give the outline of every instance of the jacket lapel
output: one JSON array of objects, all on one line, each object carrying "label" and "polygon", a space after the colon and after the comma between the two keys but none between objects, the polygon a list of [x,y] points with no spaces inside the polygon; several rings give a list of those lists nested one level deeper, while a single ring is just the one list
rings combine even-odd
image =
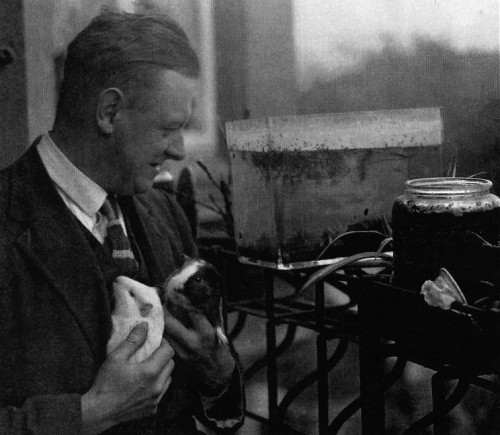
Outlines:
[{"label": "jacket lapel", "polygon": [[20,223],[22,229],[16,242],[18,246],[33,266],[40,271],[63,300],[75,319],[93,352],[96,359],[101,360],[111,327],[109,302],[104,279],[94,254],[77,222],[60,197],[49,178],[34,145],[13,169],[11,179],[10,216]]}]

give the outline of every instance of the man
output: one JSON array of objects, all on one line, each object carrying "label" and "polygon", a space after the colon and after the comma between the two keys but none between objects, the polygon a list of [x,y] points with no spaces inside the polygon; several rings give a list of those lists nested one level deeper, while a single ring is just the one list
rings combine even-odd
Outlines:
[{"label": "man", "polygon": [[[188,223],[176,202],[165,192],[152,188],[154,176],[165,159],[183,159],[182,130],[191,116],[195,84],[199,73],[198,60],[180,26],[168,18],[109,13],[95,18],[69,45],[54,130],[37,139],[23,157],[0,175],[0,433],[75,434],[79,433],[182,434],[196,433],[193,415],[212,428],[236,429],[243,420],[241,377],[229,349],[217,341],[214,329],[203,315],[192,314],[193,327],[188,329],[171,317],[166,317],[165,334],[172,348],[165,342],[145,361],[133,364],[129,359],[146,340],[147,328],[143,323],[132,330],[127,339],[112,353],[106,356],[106,344],[111,332],[110,282],[122,272],[120,260],[115,259],[109,224],[118,221],[121,234],[130,246],[118,251],[118,257],[133,254],[131,276],[149,286],[161,283],[181,263],[182,254],[197,254]],[[116,216],[110,217],[102,210],[112,200]]]}]

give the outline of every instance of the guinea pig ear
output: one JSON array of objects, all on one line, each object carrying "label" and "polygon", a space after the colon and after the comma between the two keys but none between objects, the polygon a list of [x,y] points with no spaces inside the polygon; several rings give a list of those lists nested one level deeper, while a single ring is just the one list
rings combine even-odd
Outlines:
[{"label": "guinea pig ear", "polygon": [[150,303],[145,303],[147,304],[142,304],[140,308],[140,313],[142,317],[147,317],[153,308],[153,305]]},{"label": "guinea pig ear", "polygon": [[205,278],[208,282],[210,286],[211,287],[215,289],[220,287],[222,278],[222,276],[217,270],[214,266],[208,263],[205,269]]},{"label": "guinea pig ear", "polygon": [[222,276],[219,272],[212,264],[208,263],[207,264],[207,270],[209,270],[214,278],[217,279],[221,279],[222,277]]}]

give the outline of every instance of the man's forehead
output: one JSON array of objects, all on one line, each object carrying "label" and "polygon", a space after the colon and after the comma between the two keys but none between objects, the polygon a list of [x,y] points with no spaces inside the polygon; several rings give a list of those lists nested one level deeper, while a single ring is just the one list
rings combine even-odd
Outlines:
[{"label": "man's forehead", "polygon": [[201,91],[201,82],[199,78],[187,76],[179,72],[173,70],[163,69],[158,72],[158,83],[163,86],[165,85],[177,90],[180,90],[194,94]]},{"label": "man's forehead", "polygon": [[166,70],[160,73],[155,85],[147,91],[149,95],[150,102],[156,105],[161,117],[165,119],[169,119],[183,123],[187,122],[191,116],[197,100],[201,94],[200,93],[199,80],[195,78],[186,77],[174,71]]}]

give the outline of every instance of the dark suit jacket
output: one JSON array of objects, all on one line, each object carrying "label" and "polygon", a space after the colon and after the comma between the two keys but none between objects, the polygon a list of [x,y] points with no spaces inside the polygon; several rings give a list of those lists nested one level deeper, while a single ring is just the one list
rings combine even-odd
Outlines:
[{"label": "dark suit jacket", "polygon": [[[97,372],[106,355],[106,345],[111,329],[109,293],[103,270],[84,230],[59,197],[33,145],[20,160],[0,173],[0,432],[18,433],[77,434],[81,429],[80,395],[88,391]],[[153,189],[150,193],[123,200],[122,206],[130,219],[143,259],[150,285],[160,283],[179,264],[182,253],[195,254],[195,248],[186,219],[174,199],[164,192]],[[188,434],[194,430],[192,414],[197,407],[197,385],[180,364],[176,364],[173,381],[162,403],[157,419],[122,425],[113,430],[119,433],[157,433]],[[241,388],[233,387],[230,392],[233,396],[232,403],[241,403]],[[155,431],[155,425],[164,427]]]}]

